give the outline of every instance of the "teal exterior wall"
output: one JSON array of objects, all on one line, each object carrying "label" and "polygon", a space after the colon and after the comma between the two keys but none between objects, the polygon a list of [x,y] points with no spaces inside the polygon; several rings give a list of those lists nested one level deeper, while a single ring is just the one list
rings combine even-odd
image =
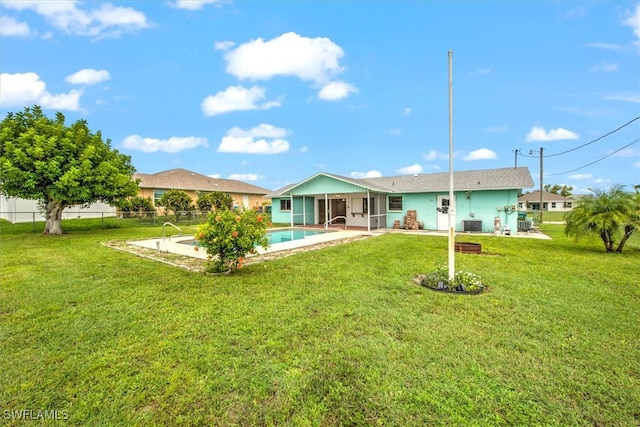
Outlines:
[{"label": "teal exterior wall", "polygon": [[[468,198],[466,192],[454,192],[456,203],[456,218],[455,231],[462,232],[464,228],[463,220],[482,220],[482,232],[490,233],[494,231],[494,221],[497,216],[500,220],[502,230],[506,224],[514,235],[517,230],[517,209],[511,212],[505,211],[503,207],[508,206],[510,211],[512,205],[517,205],[518,190],[487,190],[470,192]],[[448,196],[448,192],[441,192],[437,193],[425,193],[393,194],[387,196],[387,207],[389,196],[403,196],[403,202],[402,211],[387,211],[387,228],[392,228],[395,220],[399,220],[402,226],[407,210],[416,210],[417,220],[423,222],[425,229],[438,230],[438,222],[437,201],[439,195]]]},{"label": "teal exterior wall", "polygon": [[[292,206],[294,218],[294,225],[310,224],[314,224],[314,199],[312,196],[306,197],[299,196],[293,198],[293,202]],[[291,210],[280,210],[280,200],[290,200],[289,196],[282,198],[272,198],[272,206],[271,219],[273,223],[285,223],[289,224],[291,221]]]},{"label": "teal exterior wall", "polygon": [[296,187],[293,191],[294,194],[331,194],[329,195],[350,193],[363,191],[363,187],[333,178],[326,176],[320,175],[309,181]]}]

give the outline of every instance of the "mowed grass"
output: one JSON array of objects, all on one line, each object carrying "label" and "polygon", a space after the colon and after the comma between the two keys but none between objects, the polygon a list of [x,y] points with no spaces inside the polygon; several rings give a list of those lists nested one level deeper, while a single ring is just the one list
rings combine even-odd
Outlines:
[{"label": "mowed grass", "polygon": [[440,294],[414,284],[413,277],[447,262],[447,237],[390,234],[247,266],[232,276],[214,277],[189,272],[103,246],[104,241],[162,235],[159,227],[142,227],[100,228],[100,224],[79,221],[64,223],[69,234],[50,238],[31,232],[31,226],[0,223],[0,406],[4,422],[19,425],[6,411],[64,410],[70,425],[286,425],[319,426],[346,425],[567,425],[638,426],[640,420],[640,237],[633,236],[623,254],[605,254],[599,240],[575,242],[564,237],[562,226],[544,225],[553,240],[463,235],[457,240],[481,243],[485,255],[456,254],[456,268],[480,274],[491,290],[479,296]]}]

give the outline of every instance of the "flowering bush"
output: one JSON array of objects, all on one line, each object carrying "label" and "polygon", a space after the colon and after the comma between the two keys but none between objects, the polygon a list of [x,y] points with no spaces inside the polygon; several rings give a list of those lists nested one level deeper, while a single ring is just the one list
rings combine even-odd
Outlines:
[{"label": "flowering bush", "polygon": [[484,287],[481,277],[470,272],[462,271],[455,272],[452,282],[449,278],[447,266],[440,266],[435,271],[425,274],[422,280],[422,285],[431,288],[435,289],[450,290],[472,292],[481,292]]},{"label": "flowering bush", "polygon": [[224,210],[219,210],[208,216],[207,221],[198,227],[195,237],[201,246],[205,248],[208,255],[208,260],[205,268],[207,272],[213,272],[218,273],[229,272],[242,267],[246,256],[255,253],[258,245],[265,249],[269,246],[266,234],[267,223],[262,215],[253,210],[238,211]]}]

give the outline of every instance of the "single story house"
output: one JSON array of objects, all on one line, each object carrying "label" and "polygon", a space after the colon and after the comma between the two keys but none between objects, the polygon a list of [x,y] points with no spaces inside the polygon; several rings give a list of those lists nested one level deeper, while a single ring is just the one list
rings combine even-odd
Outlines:
[{"label": "single story house", "polygon": [[[449,229],[449,215],[447,210],[451,203],[449,195],[449,173],[422,174],[358,179],[320,172],[298,183],[287,186],[268,194],[272,201],[272,221],[300,225],[323,224],[343,224],[348,227],[366,227],[366,229],[404,227],[408,219],[427,229],[445,231]],[[522,189],[533,187],[533,180],[527,167],[455,171],[453,181],[456,212],[455,231],[494,232],[497,224],[503,232],[505,225],[513,234],[517,232],[517,207],[518,195]]]},{"label": "single story house", "polygon": [[139,196],[146,198],[150,197],[155,207],[158,200],[169,190],[183,190],[196,202],[198,194],[210,192],[221,192],[229,194],[233,200],[234,206],[248,208],[260,208],[271,203],[270,199],[265,197],[269,190],[237,180],[215,178],[180,168],[150,174],[135,173],[133,177],[139,180]]},{"label": "single story house", "polygon": [[[543,192],[542,197],[543,206],[541,210],[551,212],[567,212],[571,210],[575,207],[576,199],[572,197],[568,197],[548,192]],[[518,198],[518,209],[522,211],[540,211],[540,193],[539,189],[534,191],[523,195]]]}]

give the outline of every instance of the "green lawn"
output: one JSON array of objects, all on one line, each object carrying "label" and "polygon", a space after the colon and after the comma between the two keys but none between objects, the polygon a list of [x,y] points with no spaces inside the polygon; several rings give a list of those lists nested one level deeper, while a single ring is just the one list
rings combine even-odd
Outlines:
[{"label": "green lawn", "polygon": [[39,411],[57,411],[64,424],[117,426],[142,425],[399,425],[479,425],[637,426],[640,422],[640,236],[634,235],[622,254],[606,254],[599,240],[574,242],[564,237],[562,226],[546,224],[543,228],[554,240],[467,236],[458,239],[480,243],[486,255],[456,255],[457,268],[480,274],[491,291],[477,296],[444,295],[415,285],[413,277],[447,261],[446,237],[391,234],[250,265],[230,276],[208,277],[104,247],[103,241],[161,235],[161,228],[114,220],[103,230],[99,222],[64,222],[69,235],[47,237],[31,232],[31,225],[0,224],[0,416],[10,425],[24,423],[11,417],[17,413],[37,417]]}]

